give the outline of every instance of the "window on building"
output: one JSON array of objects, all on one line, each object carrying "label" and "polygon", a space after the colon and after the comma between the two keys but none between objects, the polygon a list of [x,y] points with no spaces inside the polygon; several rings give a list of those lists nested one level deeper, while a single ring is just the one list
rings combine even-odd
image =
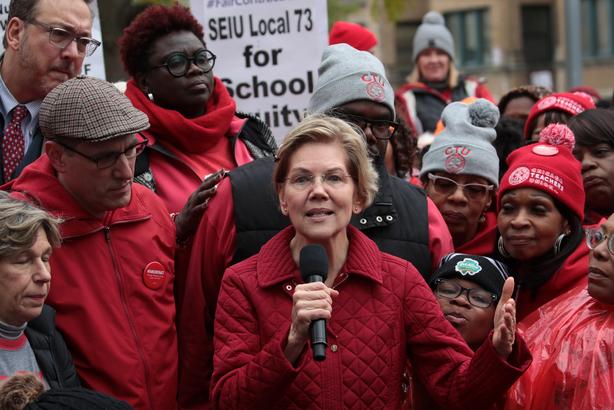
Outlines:
[{"label": "window on building", "polygon": [[614,0],[582,0],[581,5],[582,48],[584,57],[609,57],[614,55],[614,29],[611,27],[614,22]]},{"label": "window on building", "polygon": [[446,21],[446,25],[451,32],[455,43],[456,64],[460,67],[466,67],[483,66],[489,62],[489,46],[488,29],[489,25],[488,18],[488,13],[486,9],[478,9],[446,13],[444,16]]},{"label": "window on building", "polygon": [[414,62],[412,58],[413,50],[413,37],[420,23],[421,22],[398,22],[396,28],[396,45],[397,65],[398,69],[394,72],[389,72],[389,79],[393,84],[395,83],[402,84],[405,80],[406,76],[410,74],[414,66]]}]

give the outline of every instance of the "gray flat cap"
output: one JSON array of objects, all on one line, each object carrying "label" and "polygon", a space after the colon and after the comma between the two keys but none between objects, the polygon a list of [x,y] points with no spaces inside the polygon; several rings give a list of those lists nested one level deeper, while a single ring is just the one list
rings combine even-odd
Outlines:
[{"label": "gray flat cap", "polygon": [[59,85],[46,96],[41,105],[39,117],[39,125],[44,136],[49,139],[62,138],[93,142],[98,142],[121,136],[135,133],[149,128],[149,123],[147,115],[135,108],[127,97],[110,83],[96,78],[84,76],[78,76]]}]

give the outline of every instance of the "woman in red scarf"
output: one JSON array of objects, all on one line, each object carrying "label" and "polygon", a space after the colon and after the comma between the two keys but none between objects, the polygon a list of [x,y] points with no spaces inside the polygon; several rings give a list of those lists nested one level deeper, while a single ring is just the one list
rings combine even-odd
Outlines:
[{"label": "woman in red scarf", "polygon": [[[216,56],[206,48],[202,27],[185,7],[151,6],[138,15],[126,29],[119,41],[121,56],[125,67],[132,78],[127,85],[126,94],[137,108],[148,115],[151,126],[143,135],[149,140],[148,148],[136,164],[135,180],[151,188],[164,200],[170,212],[179,212],[189,200],[190,217],[195,223],[189,224],[195,227],[200,216],[194,209],[204,209],[209,198],[214,192],[214,186],[224,175],[224,170],[229,170],[259,157],[272,156],[276,148],[275,142],[267,126],[258,119],[236,113],[236,104],[219,78],[212,75]],[[208,174],[212,177],[203,183]]]},{"label": "woman in red scarf", "polygon": [[499,254],[515,273],[517,288],[517,314],[519,321],[547,302],[577,286],[586,286],[589,251],[585,243],[581,221],[583,220],[585,196],[580,169],[581,165],[572,155],[574,140],[573,133],[564,124],[551,124],[541,131],[539,143],[525,146],[512,152],[508,158],[509,168],[502,178],[497,198],[497,223],[500,236],[497,246]]}]

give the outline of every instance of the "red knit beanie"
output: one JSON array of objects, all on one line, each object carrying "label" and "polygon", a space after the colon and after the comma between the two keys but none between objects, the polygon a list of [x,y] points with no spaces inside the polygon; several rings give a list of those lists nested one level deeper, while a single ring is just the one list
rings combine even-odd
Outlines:
[{"label": "red knit beanie", "polygon": [[579,92],[577,93],[554,93],[544,97],[535,103],[529,113],[524,128],[524,135],[528,140],[531,136],[530,133],[535,127],[533,123],[540,114],[549,111],[562,111],[574,116],[588,109],[595,108],[595,104],[592,98],[588,95],[584,93]]},{"label": "red knit beanie", "polygon": [[337,21],[332,27],[329,36],[329,45],[332,45],[341,43],[345,43],[360,51],[369,51],[377,44],[377,40],[374,34],[369,30],[359,24],[342,21]]},{"label": "red knit beanie", "polygon": [[500,186],[497,196],[497,212],[501,210],[501,198],[508,191],[519,188],[532,188],[546,193],[563,204],[583,221],[584,214],[585,195],[581,173],[581,163],[573,156],[572,151],[575,141],[572,131],[566,126],[562,124],[550,124],[540,132],[539,143],[525,146],[513,151],[508,157],[507,161],[509,168],[500,181]]}]

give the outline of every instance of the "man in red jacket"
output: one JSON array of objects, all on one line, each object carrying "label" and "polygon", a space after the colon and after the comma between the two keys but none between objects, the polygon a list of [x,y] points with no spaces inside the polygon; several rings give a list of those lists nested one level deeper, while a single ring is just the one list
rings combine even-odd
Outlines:
[{"label": "man in red jacket", "polygon": [[40,127],[47,141],[44,146],[45,153],[5,188],[13,189],[13,195],[34,201],[62,219],[62,246],[52,257],[53,285],[47,301],[57,310],[57,325],[64,335],[82,382],[89,387],[127,401],[136,409],[176,409],[177,371],[177,345],[173,288],[174,274],[175,228],[161,200],[146,188],[132,182],[135,160],[146,144],[136,135],[149,127],[147,116],[133,107],[129,100],[111,84],[101,80],[80,76],[56,87],[43,101],[40,112]]}]

